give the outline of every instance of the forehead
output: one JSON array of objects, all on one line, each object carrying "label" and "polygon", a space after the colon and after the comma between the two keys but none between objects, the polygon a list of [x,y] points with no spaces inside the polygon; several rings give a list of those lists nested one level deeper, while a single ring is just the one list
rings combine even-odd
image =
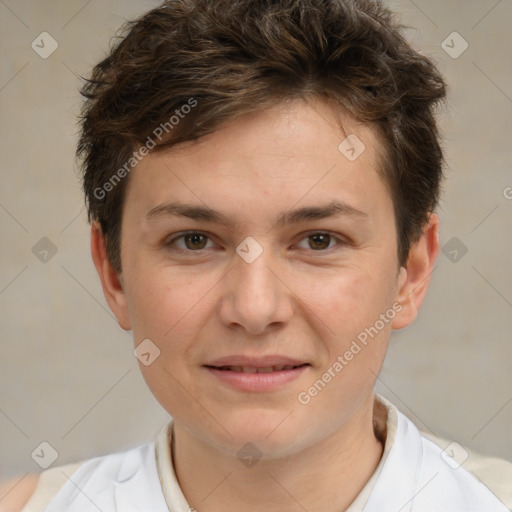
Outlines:
[{"label": "forehead", "polygon": [[201,139],[148,155],[133,170],[129,181],[125,207],[130,211],[136,209],[139,216],[168,201],[182,200],[188,203],[207,204],[218,209],[241,209],[250,214],[281,210],[299,203],[327,202],[334,199],[344,201],[359,209],[381,210],[388,207],[391,201],[387,188],[378,172],[381,164],[382,145],[373,127],[359,122],[320,100],[295,100],[241,116]]}]

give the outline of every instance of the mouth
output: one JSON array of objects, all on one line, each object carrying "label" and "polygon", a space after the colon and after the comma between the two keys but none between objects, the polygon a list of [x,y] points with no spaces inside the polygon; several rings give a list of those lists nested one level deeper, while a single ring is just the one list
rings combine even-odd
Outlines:
[{"label": "mouth", "polygon": [[245,392],[258,393],[277,391],[281,389],[286,389],[287,385],[304,373],[311,365],[308,363],[301,363],[297,364],[278,364],[264,366],[252,364],[241,365],[225,364],[220,365],[214,364],[203,365],[211,376],[215,378],[215,382],[236,390]]},{"label": "mouth", "polygon": [[223,366],[205,365],[208,369],[209,368],[221,371],[228,371],[240,373],[270,373],[293,370],[305,366],[309,366],[308,362],[300,365],[279,365],[263,367],[249,366],[226,366],[228,365]]}]

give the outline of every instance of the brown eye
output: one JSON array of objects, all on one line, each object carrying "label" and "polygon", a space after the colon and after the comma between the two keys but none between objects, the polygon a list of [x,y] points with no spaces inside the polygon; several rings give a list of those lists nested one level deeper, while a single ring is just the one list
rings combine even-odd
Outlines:
[{"label": "brown eye", "polygon": [[316,233],[308,237],[309,241],[309,245],[311,249],[318,250],[322,250],[328,248],[330,244],[331,240],[331,235],[324,233]]},{"label": "brown eye", "polygon": [[327,254],[331,254],[330,249],[341,249],[347,244],[344,240],[327,232],[314,232],[304,236],[296,247],[305,250],[319,252],[324,252]]},{"label": "brown eye", "polygon": [[202,249],[206,246],[208,239],[205,235],[198,233],[191,233],[183,236],[186,247],[191,250],[198,250]]},{"label": "brown eye", "polygon": [[208,236],[196,231],[190,231],[190,232],[182,234],[164,244],[166,249],[172,251],[177,251],[183,253],[198,252],[202,250],[211,248],[213,243]]}]

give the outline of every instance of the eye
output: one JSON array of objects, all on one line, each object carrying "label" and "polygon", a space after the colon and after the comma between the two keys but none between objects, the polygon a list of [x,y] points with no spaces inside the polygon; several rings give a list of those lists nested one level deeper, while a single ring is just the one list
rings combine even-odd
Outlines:
[{"label": "eye", "polygon": [[[298,245],[298,247],[307,249],[311,249],[315,251],[321,251],[332,248],[338,243],[340,243],[340,240],[328,233],[321,232],[317,232],[309,235],[302,240]],[[308,245],[306,247],[304,243]]]},{"label": "eye", "polygon": [[[215,245],[213,242],[206,234],[199,232],[187,232],[176,237],[166,243],[166,247],[173,249],[177,249],[182,251],[195,252],[211,248]],[[312,250],[318,252],[327,250],[338,245],[342,245],[343,241],[329,233],[323,232],[316,232],[310,234],[302,239],[296,247]]]},{"label": "eye", "polygon": [[173,239],[165,245],[169,247],[175,246],[182,250],[196,251],[212,247],[210,246],[207,247],[209,241],[212,245],[213,243],[205,234],[198,232],[188,232],[190,233],[185,233]]}]

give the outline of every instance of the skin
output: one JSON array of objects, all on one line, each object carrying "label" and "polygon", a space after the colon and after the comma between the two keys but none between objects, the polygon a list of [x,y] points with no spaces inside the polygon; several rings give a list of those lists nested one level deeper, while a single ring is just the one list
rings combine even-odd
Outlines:
[{"label": "skin", "polygon": [[14,478],[8,481],[0,482],[0,512],[16,512],[21,511],[36,487],[40,476],[36,474],[26,474],[25,476]]},{"label": "skin", "polygon": [[[318,99],[292,101],[240,117],[203,139],[145,157],[130,174],[123,215],[121,242],[122,273],[117,275],[106,255],[104,239],[97,224],[92,226],[91,251],[107,300],[121,327],[133,331],[135,345],[149,338],[161,352],[150,366],[139,365],[151,392],[175,420],[174,467],[188,504],[201,512],[232,511],[311,510],[338,511],[347,509],[371,475],[381,458],[382,447],[373,430],[374,385],[385,356],[391,331],[412,324],[423,300],[439,249],[438,216],[432,214],[420,240],[412,246],[406,267],[399,267],[393,205],[389,190],[378,174],[380,142],[372,128],[336,111],[331,105]],[[235,354],[258,356],[276,353],[310,363],[298,378],[273,392],[253,393],[230,389],[202,366],[214,359]],[[364,330],[395,304],[402,309],[306,406],[297,401],[298,393],[308,390]],[[335,200],[347,203],[366,215],[341,215],[286,224],[276,223],[282,214],[301,207],[323,207]],[[206,206],[222,213],[231,224],[164,214],[147,217],[153,208],[172,202]],[[356,134],[367,149],[352,163],[337,148],[347,134]],[[246,263],[235,250],[250,235],[264,251],[253,263]],[[250,469],[240,462],[237,453],[248,441],[258,448],[263,457]],[[200,250],[180,236],[185,231],[202,232]],[[327,248],[310,236],[328,232]]]},{"label": "skin", "polygon": [[[92,229],[92,253],[107,300],[123,329],[132,329],[136,345],[149,337],[162,353],[150,366],[140,366],[150,390],[175,420],[175,469],[188,503],[202,512],[226,510],[226,502],[238,511],[300,510],[299,502],[306,510],[343,510],[350,504],[373,472],[383,452],[372,426],[375,381],[384,359],[391,330],[403,328],[414,320],[425,293],[439,247],[438,218],[433,214],[421,240],[413,247],[406,268],[399,268],[393,203],[388,189],[378,173],[380,143],[371,127],[336,113],[332,106],[319,100],[297,100],[241,117],[200,141],[145,158],[135,169],[128,184],[121,236],[122,275],[118,277],[109,264],[97,226]],[[279,353],[311,364],[299,377],[276,392],[253,393],[234,390],[217,381],[203,366],[214,359],[233,354],[262,355]],[[397,301],[403,309],[307,406],[298,403],[297,394],[309,388],[365,328],[370,326]],[[290,224],[275,224],[282,213],[303,206],[325,206],[334,200],[343,201],[364,212],[365,216],[344,215]],[[209,207],[222,213],[232,225],[165,214],[147,218],[148,211],[172,201]],[[340,120],[346,134],[357,134],[367,149],[352,163],[337,148],[345,136],[340,129]],[[250,235],[264,250],[253,263],[247,263],[235,252],[238,245]],[[256,465],[247,469],[236,454],[249,441],[264,454]],[[178,236],[189,229],[207,235],[205,247],[199,250]],[[315,232],[332,234],[328,249],[318,250],[308,237]]]}]

